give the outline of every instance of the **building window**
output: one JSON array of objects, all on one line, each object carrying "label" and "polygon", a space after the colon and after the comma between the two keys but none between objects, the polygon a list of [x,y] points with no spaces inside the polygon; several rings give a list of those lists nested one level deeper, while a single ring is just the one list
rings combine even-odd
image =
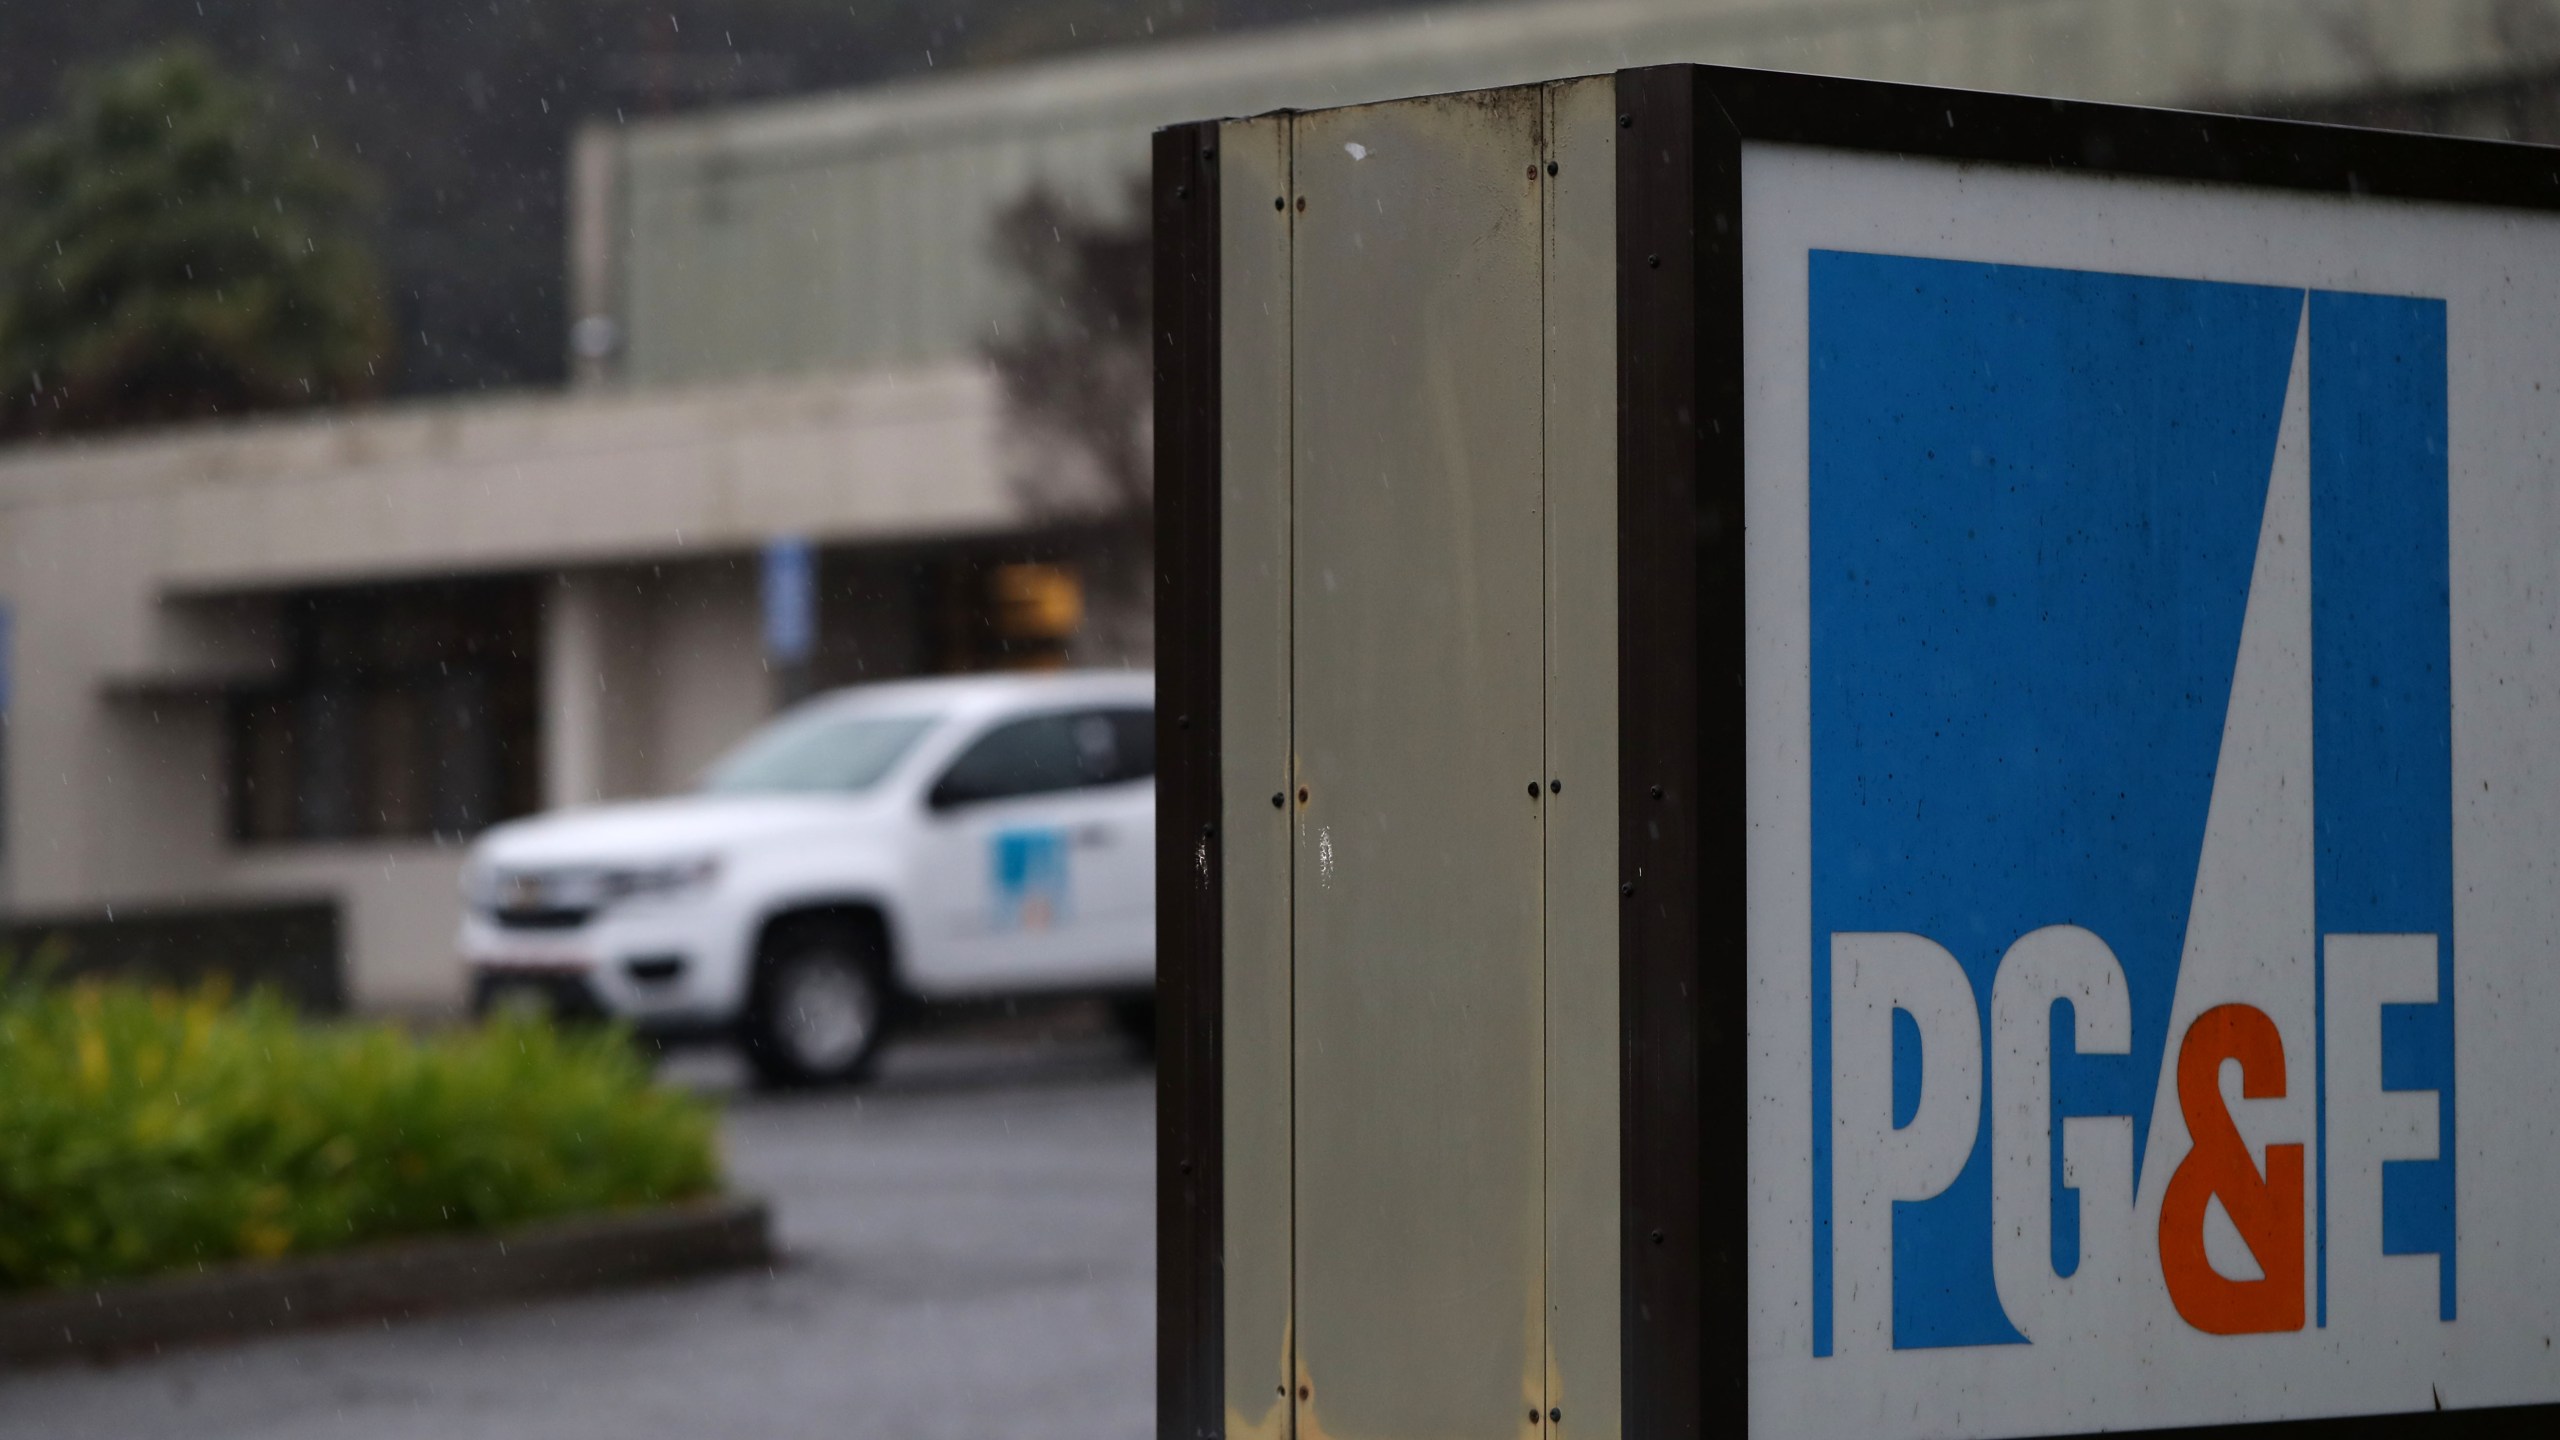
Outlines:
[{"label": "building window", "polygon": [[435,583],[313,592],[292,597],[286,607],[283,665],[277,684],[233,695],[229,710],[234,835],[246,842],[463,836],[538,807],[537,598],[532,582],[508,580]]}]

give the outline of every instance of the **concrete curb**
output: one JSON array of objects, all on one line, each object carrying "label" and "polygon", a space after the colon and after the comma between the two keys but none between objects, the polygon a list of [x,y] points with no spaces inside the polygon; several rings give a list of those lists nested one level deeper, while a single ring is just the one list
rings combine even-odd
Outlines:
[{"label": "concrete curb", "polygon": [[341,1252],[269,1262],[229,1264],[198,1273],[127,1280],[0,1300],[0,1365],[15,1366],[153,1352],[164,1346],[209,1340],[241,1339],[352,1320],[394,1317],[551,1296],[772,1263],[769,1207],[758,1198],[725,1197],[663,1208],[547,1221],[499,1234],[395,1241]]}]

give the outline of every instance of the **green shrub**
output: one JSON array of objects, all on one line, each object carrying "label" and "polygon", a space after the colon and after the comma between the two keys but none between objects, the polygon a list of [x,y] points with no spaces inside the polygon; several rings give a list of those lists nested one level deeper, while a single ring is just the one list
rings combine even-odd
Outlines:
[{"label": "green shrub", "polygon": [[714,1190],[718,1180],[711,1113],[701,1101],[656,1088],[628,1043],[612,1033],[561,1033],[528,1018],[421,1040],[384,1024],[311,1024],[263,994],[235,1004],[214,988],[183,995],[124,987],[0,985],[0,1291],[335,1248],[382,1237],[479,1230],[543,1217],[676,1200]]}]

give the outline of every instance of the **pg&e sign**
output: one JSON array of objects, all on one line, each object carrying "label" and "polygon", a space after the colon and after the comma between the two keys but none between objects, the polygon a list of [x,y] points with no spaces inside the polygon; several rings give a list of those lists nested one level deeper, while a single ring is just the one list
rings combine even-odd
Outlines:
[{"label": "pg&e sign", "polygon": [[2560,838],[2552,542],[2560,425],[2560,229],[2548,216],[1746,144],[1742,148],[1750,892],[1752,1430],[1777,1435],[2045,1434],[2545,1402],[2560,1397],[2560,1243],[2547,1219],[2560,1164],[2560,932],[2549,856]]},{"label": "pg&e sign", "polygon": [[1159,1226],[1160,1434],[1972,1440],[2270,1425],[2307,1440],[2560,1434],[2560,151],[1712,67],[1659,66],[1532,86],[1173,128],[1156,136],[1161,713]]},{"label": "pg&e sign", "polygon": [[1813,322],[1813,925],[1825,961],[1813,971],[1815,1353],[2104,1340],[2137,1313],[2216,1336],[2367,1330],[2458,1318],[2456,1047],[2446,549],[2444,306],[2440,300],[1828,251],[1809,256]]}]

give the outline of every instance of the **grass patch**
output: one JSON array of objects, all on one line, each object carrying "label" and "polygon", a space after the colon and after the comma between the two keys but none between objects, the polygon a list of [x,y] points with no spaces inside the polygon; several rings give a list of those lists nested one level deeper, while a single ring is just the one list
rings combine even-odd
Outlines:
[{"label": "grass patch", "polygon": [[560,1032],[535,1019],[515,1019],[423,1039],[384,1024],[310,1023],[263,993],[236,1002],[212,987],[189,995],[87,984],[59,989],[0,983],[0,1290],[67,1285],[246,1258],[317,1252],[390,1237],[475,1231],[553,1216],[654,1204],[707,1194],[718,1187],[712,1111],[700,1100],[657,1088],[628,1042],[611,1032]]}]

